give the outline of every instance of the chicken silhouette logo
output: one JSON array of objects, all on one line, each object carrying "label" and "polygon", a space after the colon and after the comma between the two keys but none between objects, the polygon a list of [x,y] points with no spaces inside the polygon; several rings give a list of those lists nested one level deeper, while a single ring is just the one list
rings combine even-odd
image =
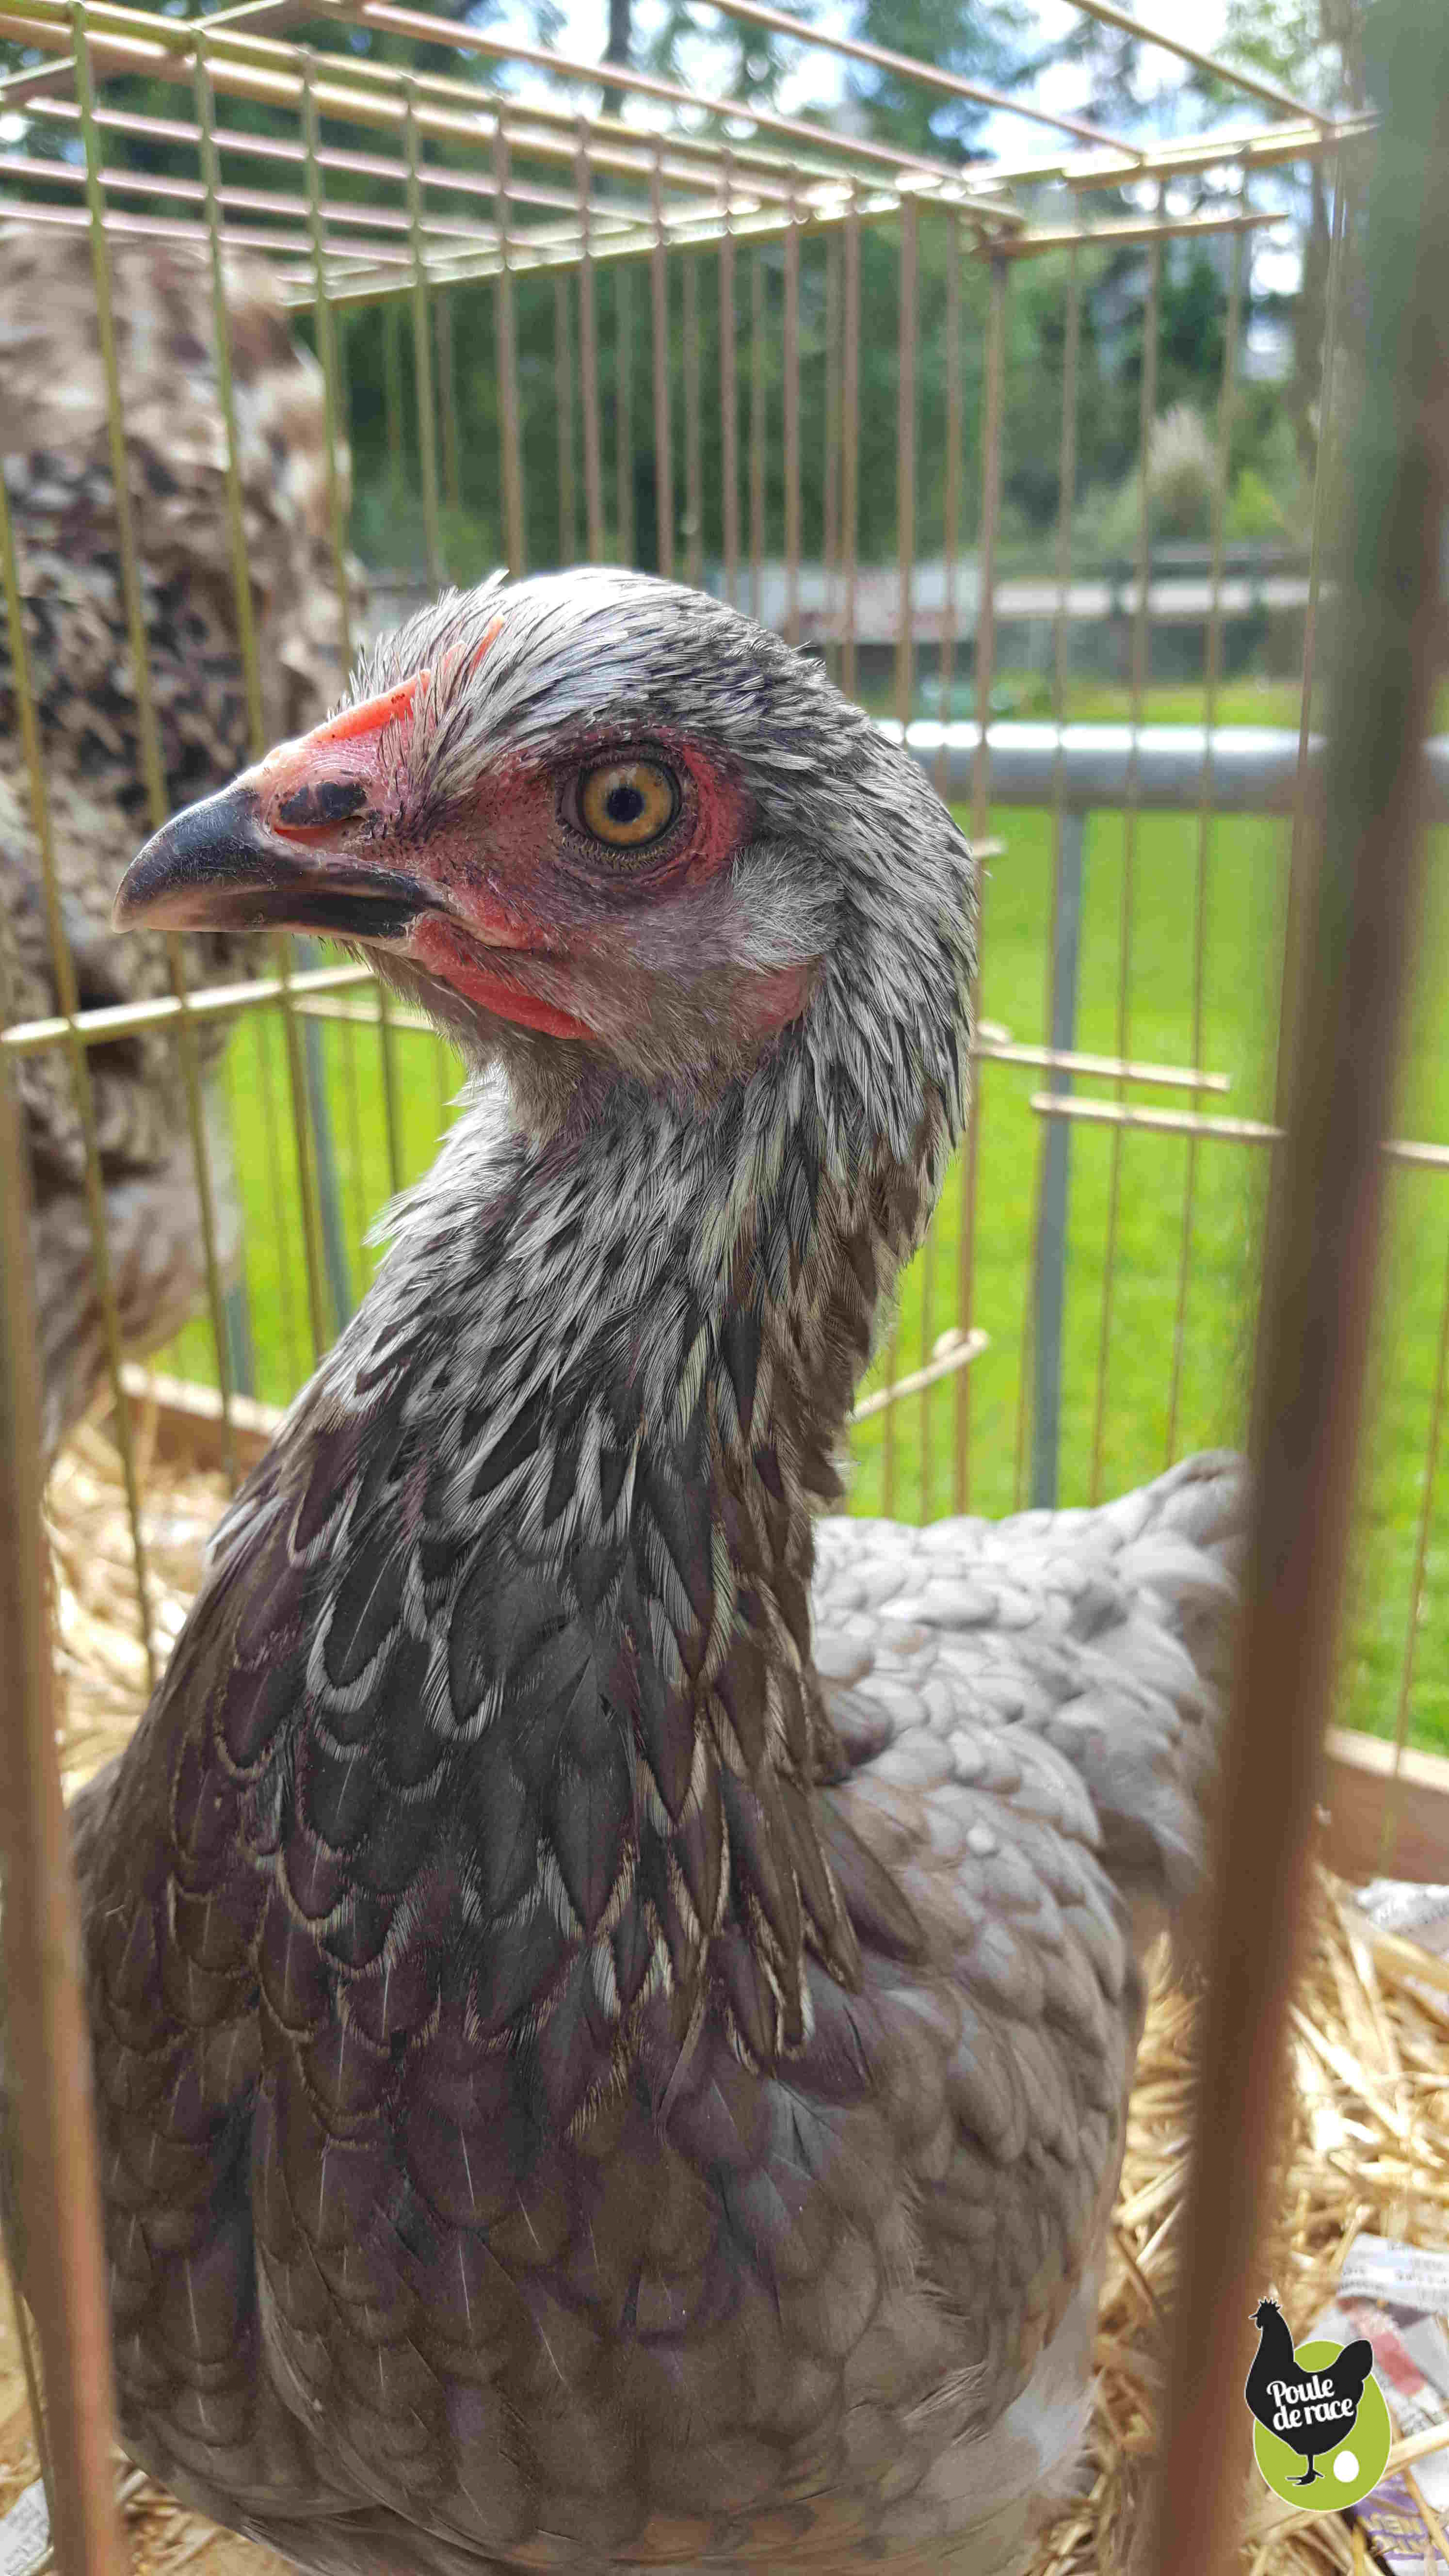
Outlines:
[{"label": "chicken silhouette logo", "polygon": [[[1365,2338],[1340,2347],[1323,2338],[1295,2347],[1278,2303],[1265,2297],[1254,2313],[1261,2340],[1245,2385],[1246,2404],[1255,2419],[1254,2452],[1259,2469],[1275,2494],[1298,2505],[1333,2510],[1362,2501],[1385,2474],[1392,2434],[1387,2405],[1372,2375],[1373,2347]],[[1321,2485],[1321,2498],[1302,2492]]]}]

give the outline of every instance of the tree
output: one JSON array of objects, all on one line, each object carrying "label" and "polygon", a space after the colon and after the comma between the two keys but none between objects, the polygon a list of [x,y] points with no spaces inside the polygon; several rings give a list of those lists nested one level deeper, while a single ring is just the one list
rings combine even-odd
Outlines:
[{"label": "tree", "polygon": [[[1367,98],[1364,40],[1366,0],[1228,0],[1222,53],[1242,60],[1321,111],[1337,115],[1361,111]],[[1302,471],[1311,477],[1315,463],[1331,245],[1331,221],[1325,165],[1316,159],[1309,164],[1302,218],[1304,231],[1302,276],[1293,316],[1294,360],[1286,397]],[[1219,103],[1222,91],[1203,82],[1204,93]]]},{"label": "tree", "polygon": [[[960,0],[860,0],[853,32],[865,40],[953,74],[1003,90],[1022,85],[1034,76],[1038,60],[1029,43],[1033,16],[1022,0],[992,0],[990,7],[968,7]],[[926,89],[902,76],[874,69],[851,73],[850,89],[873,136],[912,152],[962,161],[976,157],[976,140],[990,109]]]}]

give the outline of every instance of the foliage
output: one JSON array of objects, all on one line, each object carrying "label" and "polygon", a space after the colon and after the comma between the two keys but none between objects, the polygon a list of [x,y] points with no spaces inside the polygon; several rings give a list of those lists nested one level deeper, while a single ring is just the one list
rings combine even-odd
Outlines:
[{"label": "foliage", "polygon": [[[421,573],[424,568],[412,312],[405,298],[348,313],[343,334],[357,486],[356,540],[369,561]],[[1147,258],[1129,249],[1082,255],[1074,469],[1079,520],[1120,540],[1139,443]],[[960,533],[969,548],[979,513],[987,276],[968,235],[923,201],[919,229],[916,552],[929,556],[944,543],[948,482],[946,321],[949,265],[962,257]],[[515,293],[529,562],[546,564],[583,549],[578,283],[525,275]],[[1002,454],[1003,530],[1042,552],[1058,519],[1067,262],[1052,257],[1009,270]],[[451,333],[457,435],[444,464],[446,567],[466,579],[503,553],[495,289],[480,283],[433,296],[434,328]],[[600,261],[596,273],[604,492],[612,546],[622,459],[640,562],[658,560],[648,271]],[[870,224],[861,234],[860,558],[883,561],[896,552],[899,229]],[[1043,62],[1030,0],[857,0],[856,28],[871,40],[1005,90],[1030,81]],[[1302,526],[1301,494],[1316,458],[1319,344],[1309,319],[1296,354],[1286,449],[1276,389],[1244,385],[1236,413],[1230,478],[1240,526]],[[1223,241],[1169,244],[1160,263],[1156,409],[1166,416],[1186,404],[1213,437],[1223,353],[1228,252]],[[784,515],[783,249],[776,241],[739,250],[736,281],[738,483],[747,544],[754,276],[762,281],[765,552],[781,551]],[[800,399],[804,552],[818,558],[826,538],[827,304],[840,287],[841,243],[807,236],[800,251]],[[982,110],[864,68],[851,74],[849,114],[874,135],[917,153],[961,161],[980,148]],[[718,258],[712,250],[696,253],[704,556],[718,561],[724,540]],[[1286,78],[1318,24],[1319,0],[1273,0],[1256,35],[1235,17],[1228,35],[1248,56],[1272,38],[1274,76]],[[778,37],[731,22],[732,81],[742,95],[775,90],[793,51]],[[483,64],[323,21],[314,41],[487,80]],[[677,541],[683,537],[685,372],[680,259],[671,262],[673,494]],[[190,146],[110,133],[108,162],[194,179]],[[1083,73],[1120,113],[1130,89],[1119,44],[1099,29],[1081,54]],[[574,391],[568,434],[576,499],[572,529],[560,525],[559,312]],[[190,113],[185,84],[109,81],[107,97],[162,118]],[[680,48],[697,25],[694,0],[671,0],[655,26],[652,60],[678,73]],[[257,103],[226,101],[229,127],[295,137],[296,120]],[[36,117],[25,147],[32,155],[77,153],[74,124]],[[609,58],[639,53],[626,0],[610,0]],[[572,174],[515,148],[515,176],[559,188]],[[376,193],[368,176],[330,167],[326,190],[338,203]],[[447,0],[448,11],[487,21],[500,0]],[[537,32],[547,35],[556,0],[529,0]],[[1304,302],[1321,304],[1321,278],[1309,259]],[[428,143],[429,160],[448,162],[456,147]],[[241,165],[234,176],[255,185],[271,174]],[[621,184],[601,172],[600,193]]]}]

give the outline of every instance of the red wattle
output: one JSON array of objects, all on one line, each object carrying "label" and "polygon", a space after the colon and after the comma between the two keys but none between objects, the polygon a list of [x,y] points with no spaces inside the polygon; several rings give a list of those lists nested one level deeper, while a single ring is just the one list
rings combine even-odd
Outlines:
[{"label": "red wattle", "polygon": [[518,1025],[560,1038],[587,1039],[594,1035],[587,1024],[541,997],[526,992],[503,971],[490,971],[477,951],[446,922],[433,915],[417,922],[410,942],[414,956],[466,1000]]}]

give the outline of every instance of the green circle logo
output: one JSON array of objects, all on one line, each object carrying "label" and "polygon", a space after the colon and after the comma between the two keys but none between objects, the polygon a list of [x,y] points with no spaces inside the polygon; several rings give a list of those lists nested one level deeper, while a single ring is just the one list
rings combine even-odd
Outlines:
[{"label": "green circle logo", "polygon": [[1263,2301],[1256,2314],[1261,2344],[1244,2392],[1255,2421],[1253,2454],[1266,2483],[1280,2499],[1307,2510],[1333,2511],[1362,2502],[1384,2477],[1392,2441],[1392,2426],[1386,2402],[1372,2374],[1372,2347],[1365,2339],[1342,2347],[1326,2339],[1314,2339],[1293,2348],[1286,2324],[1274,2302]]}]

